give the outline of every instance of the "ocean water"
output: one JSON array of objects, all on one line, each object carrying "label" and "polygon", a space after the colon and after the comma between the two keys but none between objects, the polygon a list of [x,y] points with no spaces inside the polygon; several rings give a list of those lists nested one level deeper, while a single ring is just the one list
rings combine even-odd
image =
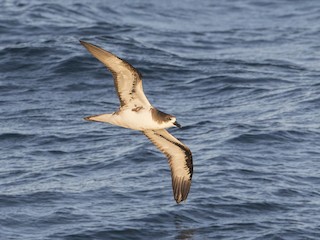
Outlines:
[{"label": "ocean water", "polygon": [[[320,239],[320,10],[320,1],[239,0],[235,1],[168,1],[78,1],[2,0],[0,7],[0,239],[64,240],[97,239],[227,239],[233,240],[292,239]],[[78,43],[80,39],[96,44],[127,60],[142,73],[146,95],[154,106],[177,117],[183,129],[170,129],[171,133],[188,145],[193,153],[194,169],[193,181],[187,201],[177,205],[173,199],[169,166],[165,157],[139,132],[104,124],[83,121],[84,116],[115,111],[119,105],[111,74]]]}]

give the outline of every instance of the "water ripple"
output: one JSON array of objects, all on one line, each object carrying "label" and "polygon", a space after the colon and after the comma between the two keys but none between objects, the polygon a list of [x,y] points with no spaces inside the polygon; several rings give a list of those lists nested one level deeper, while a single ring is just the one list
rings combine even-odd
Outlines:
[{"label": "water ripple", "polygon": [[[0,184],[0,235],[4,239],[147,239],[151,236],[156,239],[318,239],[319,231],[319,148],[320,135],[319,120],[319,63],[317,54],[319,47],[319,5],[316,1],[287,3],[276,1],[263,2],[252,0],[225,2],[202,1],[199,5],[191,1],[129,2],[84,1],[80,3],[58,0],[49,4],[36,0],[4,1],[0,10],[1,55],[0,62],[0,147],[1,151]],[[145,92],[151,103],[163,111],[174,114],[184,128],[168,130],[191,148],[194,160],[194,173],[192,187],[186,203],[176,205],[172,193],[170,169],[166,157],[153,146],[141,133],[105,124],[85,122],[83,116],[115,111],[119,104],[111,74],[78,43],[80,39],[95,43],[127,60],[142,73]]]}]

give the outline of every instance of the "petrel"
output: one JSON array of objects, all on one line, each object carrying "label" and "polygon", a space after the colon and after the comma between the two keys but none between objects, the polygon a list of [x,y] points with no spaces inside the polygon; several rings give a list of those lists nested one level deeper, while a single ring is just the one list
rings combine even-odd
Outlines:
[{"label": "petrel", "polygon": [[174,116],[163,112],[152,106],[145,95],[143,90],[141,74],[129,63],[113,54],[95,45],[83,41],[79,41],[89,52],[106,66],[113,76],[115,86],[120,102],[120,106],[118,110],[112,113],[101,114],[85,117],[84,119],[90,121],[104,122],[130,129],[141,131],[157,148],[167,156],[169,165],[171,169],[172,185],[174,198],[177,203],[186,200],[190,189],[193,171],[192,154],[189,148],[184,144],[169,133],[166,129],[174,126],[181,127]]}]

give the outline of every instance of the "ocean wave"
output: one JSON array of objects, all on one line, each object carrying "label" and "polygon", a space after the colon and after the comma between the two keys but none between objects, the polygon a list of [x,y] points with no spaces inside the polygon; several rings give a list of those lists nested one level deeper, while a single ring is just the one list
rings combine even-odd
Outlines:
[{"label": "ocean wave", "polygon": [[[320,233],[318,228],[319,170],[319,74],[319,36],[317,28],[319,17],[318,3],[303,1],[290,4],[278,1],[258,2],[253,0],[222,2],[202,1],[200,5],[191,1],[133,2],[83,1],[79,2],[58,0],[44,3],[38,0],[4,1],[0,10],[0,30],[1,36],[0,57],[0,137],[1,153],[0,234],[3,239],[126,239],[134,238],[191,239],[317,239]],[[183,127],[168,129],[172,134],[183,141],[191,149],[194,160],[194,172],[191,189],[187,201],[177,205],[172,195],[171,174],[166,157],[159,151],[139,132],[104,124],[84,122],[83,116],[115,111],[119,106],[111,73],[79,44],[80,39],[100,46],[126,60],[143,73],[144,89],[152,104],[176,116]]]},{"label": "ocean wave", "polygon": [[228,142],[233,143],[250,143],[255,144],[253,143],[263,142],[267,143],[268,142],[276,144],[280,142],[302,142],[304,138],[309,138],[312,133],[308,133],[300,131],[292,130],[279,130],[277,131],[273,131],[266,133],[261,132],[259,133],[244,133],[240,135],[236,136],[231,139],[228,140]]}]

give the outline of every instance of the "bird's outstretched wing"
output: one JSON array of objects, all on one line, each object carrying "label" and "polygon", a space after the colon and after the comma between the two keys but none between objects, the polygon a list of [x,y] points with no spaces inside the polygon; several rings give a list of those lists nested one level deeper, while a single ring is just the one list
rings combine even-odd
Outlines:
[{"label": "bird's outstretched wing", "polygon": [[109,69],[113,76],[116,89],[120,102],[120,107],[126,107],[126,106],[134,108],[135,107],[148,107],[151,105],[145,95],[143,89],[141,75],[138,71],[127,62],[123,60],[111,53],[95,45],[82,41],[79,42],[95,57],[100,61]]},{"label": "bird's outstretched wing", "polygon": [[186,200],[190,189],[193,170],[192,154],[189,148],[173,136],[167,131],[164,129],[159,130],[147,130],[143,132],[156,147],[160,150],[167,156],[169,164],[171,169],[172,183],[174,197],[177,203]]}]

